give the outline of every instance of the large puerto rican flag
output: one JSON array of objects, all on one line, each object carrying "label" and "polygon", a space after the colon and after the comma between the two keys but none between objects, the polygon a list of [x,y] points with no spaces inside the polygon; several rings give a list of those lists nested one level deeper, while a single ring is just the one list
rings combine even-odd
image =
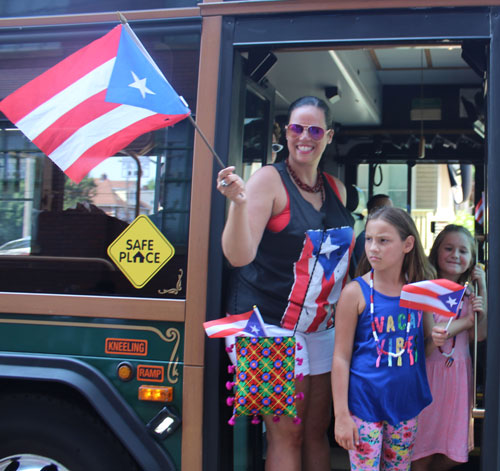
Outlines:
[{"label": "large puerto rican flag", "polygon": [[307,231],[303,249],[299,259],[294,266],[294,272],[295,280],[289,297],[288,304],[281,322],[282,327],[292,330],[296,329],[301,332],[313,332],[325,329],[333,326],[334,305],[338,300],[342,288],[346,282],[349,263],[355,240],[352,227],[343,227],[324,230],[313,230]]},{"label": "large puerto rican flag", "polygon": [[125,24],[117,26],[107,34],[79,50],[8,96],[0,104],[0,110],[38,147],[77,184],[91,169],[108,157],[114,155],[142,134],[171,125],[189,116],[190,110],[168,82],[129,26]]},{"label": "large puerto rican flag", "polygon": [[409,284],[403,286],[400,298],[400,306],[417,310],[428,311],[448,317],[456,317],[463,297],[465,293],[466,287],[446,279],[437,279],[435,280],[426,280]]}]

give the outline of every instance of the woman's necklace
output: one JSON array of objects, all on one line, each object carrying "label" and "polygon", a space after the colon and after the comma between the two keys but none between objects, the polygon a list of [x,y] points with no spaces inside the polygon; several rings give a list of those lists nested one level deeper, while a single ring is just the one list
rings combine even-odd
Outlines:
[{"label": "woman's necklace", "polygon": [[317,193],[323,190],[323,181],[320,172],[318,168],[317,179],[316,184],[312,187],[308,185],[301,181],[290,165],[288,159],[286,159],[285,162],[289,173],[299,188],[307,192],[312,193]]},{"label": "woman's necklace", "polygon": [[408,343],[409,334],[411,321],[411,313],[412,312],[408,311],[407,323],[406,328],[406,337],[403,345],[401,349],[396,353],[389,351],[383,350],[383,343],[381,344],[376,331],[374,317],[374,270],[372,269],[370,273],[370,308],[371,322],[372,334],[375,341],[378,355],[376,367],[379,367],[381,357],[383,354],[387,355],[391,358],[398,358],[403,355],[407,347]]}]

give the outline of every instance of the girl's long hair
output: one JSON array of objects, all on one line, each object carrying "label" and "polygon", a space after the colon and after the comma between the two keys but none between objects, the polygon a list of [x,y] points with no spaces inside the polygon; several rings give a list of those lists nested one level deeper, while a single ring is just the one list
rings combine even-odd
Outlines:
[{"label": "girl's long hair", "polygon": [[437,271],[437,275],[440,276],[440,270],[438,264],[438,251],[446,236],[447,235],[454,232],[459,233],[464,235],[469,243],[469,247],[471,254],[471,261],[470,265],[465,272],[461,274],[457,282],[463,285],[465,282],[470,281],[470,276],[475,265],[476,261],[476,252],[474,239],[469,231],[465,227],[453,224],[449,224],[439,233],[434,242],[429,255],[429,261]]},{"label": "girl's long hair", "polygon": [[[407,212],[399,208],[385,206],[378,208],[368,215],[367,223],[372,220],[381,219],[394,227],[400,235],[402,241],[406,240],[409,235],[414,236],[414,244],[412,249],[404,257],[402,268],[402,274],[405,278],[407,283],[411,283],[427,279],[432,279],[437,276],[433,267],[429,262],[425,254],[418,231],[412,218]],[[356,271],[356,276],[359,276],[370,271],[371,266],[365,254],[359,264]]]}]

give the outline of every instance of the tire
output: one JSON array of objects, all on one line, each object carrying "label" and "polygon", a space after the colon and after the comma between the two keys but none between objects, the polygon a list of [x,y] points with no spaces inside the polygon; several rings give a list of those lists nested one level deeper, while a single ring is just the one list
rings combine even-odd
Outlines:
[{"label": "tire", "polygon": [[[36,469],[55,471],[138,471],[137,464],[117,439],[94,412],[76,403],[57,397],[40,394],[26,394],[0,395],[0,470],[11,470]],[[18,462],[8,466],[14,458],[18,458]]]}]

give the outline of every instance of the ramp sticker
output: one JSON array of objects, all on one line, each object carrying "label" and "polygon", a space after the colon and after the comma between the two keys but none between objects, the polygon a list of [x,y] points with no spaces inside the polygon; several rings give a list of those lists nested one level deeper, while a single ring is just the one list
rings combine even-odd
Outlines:
[{"label": "ramp sticker", "polygon": [[137,365],[137,380],[144,381],[163,382],[164,376],[164,370],[163,366],[149,365]]},{"label": "ramp sticker", "polygon": [[107,252],[109,256],[135,288],[139,289],[145,286],[172,257],[175,252],[174,248],[148,217],[144,215],[140,215],[116,238],[108,248]]}]

